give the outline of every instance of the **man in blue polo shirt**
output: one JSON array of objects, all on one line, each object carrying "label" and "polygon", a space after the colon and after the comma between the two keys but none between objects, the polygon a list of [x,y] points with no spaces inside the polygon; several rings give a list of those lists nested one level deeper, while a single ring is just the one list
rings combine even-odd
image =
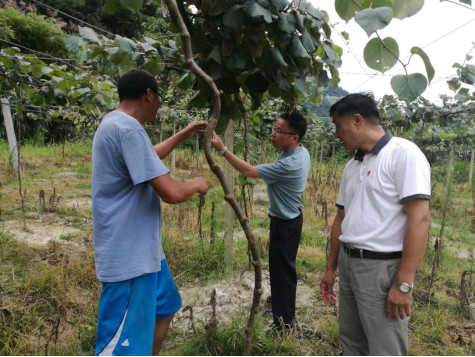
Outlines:
[{"label": "man in blue polo shirt", "polygon": [[247,177],[263,179],[267,185],[267,191],[269,198],[270,235],[269,254],[269,266],[273,316],[275,329],[281,331],[285,328],[293,327],[296,321],[295,314],[297,280],[296,269],[296,257],[300,241],[303,221],[302,207],[302,196],[306,186],[310,164],[310,157],[307,150],[300,143],[306,132],[307,127],[306,120],[297,113],[283,113],[277,120],[271,135],[271,142],[274,147],[282,152],[277,161],[272,163],[253,166],[233,154],[226,148],[221,140],[214,134],[211,144],[234,168]]},{"label": "man in blue polo shirt", "polygon": [[430,166],[421,150],[413,143],[405,139],[394,137],[383,130],[377,105],[372,95],[359,93],[349,95],[334,104],[329,111],[336,128],[335,136],[340,139],[347,150],[356,151],[356,155],[345,166],[336,203],[338,210],[330,234],[330,251],[325,272],[320,285],[323,302],[334,304],[336,296],[333,290],[338,266],[339,268],[339,332],[345,355],[408,355],[408,323],[415,273],[424,255],[429,233]]},{"label": "man in blue polo shirt", "polygon": [[118,81],[119,106],[117,110],[110,113],[103,118],[94,136],[92,155],[92,195],[93,225],[96,271],[99,280],[103,284],[100,299],[96,346],[96,355],[147,355],[158,354],[172,318],[181,306],[181,299],[163,253],[161,239],[161,199],[168,203],[177,203],[187,200],[197,193],[201,196],[206,194],[208,188],[205,180],[200,176],[185,183],[174,180],[161,160],[182,142],[205,128],[206,124],[201,122],[193,122],[180,132],[161,143],[153,146],[143,127],[144,123],[154,121],[160,105],[157,82],[154,76],[143,70],[131,70],[123,75]]}]

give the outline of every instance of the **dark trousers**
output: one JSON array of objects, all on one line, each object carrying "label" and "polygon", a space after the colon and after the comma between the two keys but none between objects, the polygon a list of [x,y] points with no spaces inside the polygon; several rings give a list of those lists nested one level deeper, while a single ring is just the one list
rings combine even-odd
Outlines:
[{"label": "dark trousers", "polygon": [[292,325],[295,321],[296,291],[297,286],[296,263],[296,257],[301,236],[303,221],[303,213],[291,220],[284,220],[271,216],[270,227],[269,264],[272,311],[275,325],[279,326],[283,323],[287,325]]}]

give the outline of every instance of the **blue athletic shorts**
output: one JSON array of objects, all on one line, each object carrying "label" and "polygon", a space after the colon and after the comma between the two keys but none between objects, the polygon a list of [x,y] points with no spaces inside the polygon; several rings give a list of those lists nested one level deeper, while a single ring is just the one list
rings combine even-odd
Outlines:
[{"label": "blue athletic shorts", "polygon": [[175,314],[183,305],[175,283],[165,259],[161,263],[161,271],[153,273],[145,274],[129,280],[109,283],[102,283],[102,291],[99,302],[99,313],[95,355],[151,355],[154,335],[155,321]]}]

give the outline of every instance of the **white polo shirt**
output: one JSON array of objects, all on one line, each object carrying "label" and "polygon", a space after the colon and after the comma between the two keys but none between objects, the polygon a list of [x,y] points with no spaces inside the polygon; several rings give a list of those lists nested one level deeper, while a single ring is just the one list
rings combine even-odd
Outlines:
[{"label": "white polo shirt", "polygon": [[402,251],[407,218],[402,203],[415,199],[430,199],[430,166],[424,154],[415,144],[403,138],[395,137],[388,131],[378,142],[369,154],[365,155],[358,149],[354,159],[350,160],[346,165],[341,179],[339,192],[336,202],[337,207],[344,208],[345,216],[342,225],[342,234],[338,239],[354,247],[379,252],[387,252]]}]

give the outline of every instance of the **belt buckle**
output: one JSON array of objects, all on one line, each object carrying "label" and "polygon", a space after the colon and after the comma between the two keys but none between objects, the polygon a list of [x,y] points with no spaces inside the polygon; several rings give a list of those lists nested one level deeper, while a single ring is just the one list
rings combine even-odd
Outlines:
[{"label": "belt buckle", "polygon": [[344,245],[343,244],[343,249],[346,254],[350,255],[350,248],[348,246]]}]

